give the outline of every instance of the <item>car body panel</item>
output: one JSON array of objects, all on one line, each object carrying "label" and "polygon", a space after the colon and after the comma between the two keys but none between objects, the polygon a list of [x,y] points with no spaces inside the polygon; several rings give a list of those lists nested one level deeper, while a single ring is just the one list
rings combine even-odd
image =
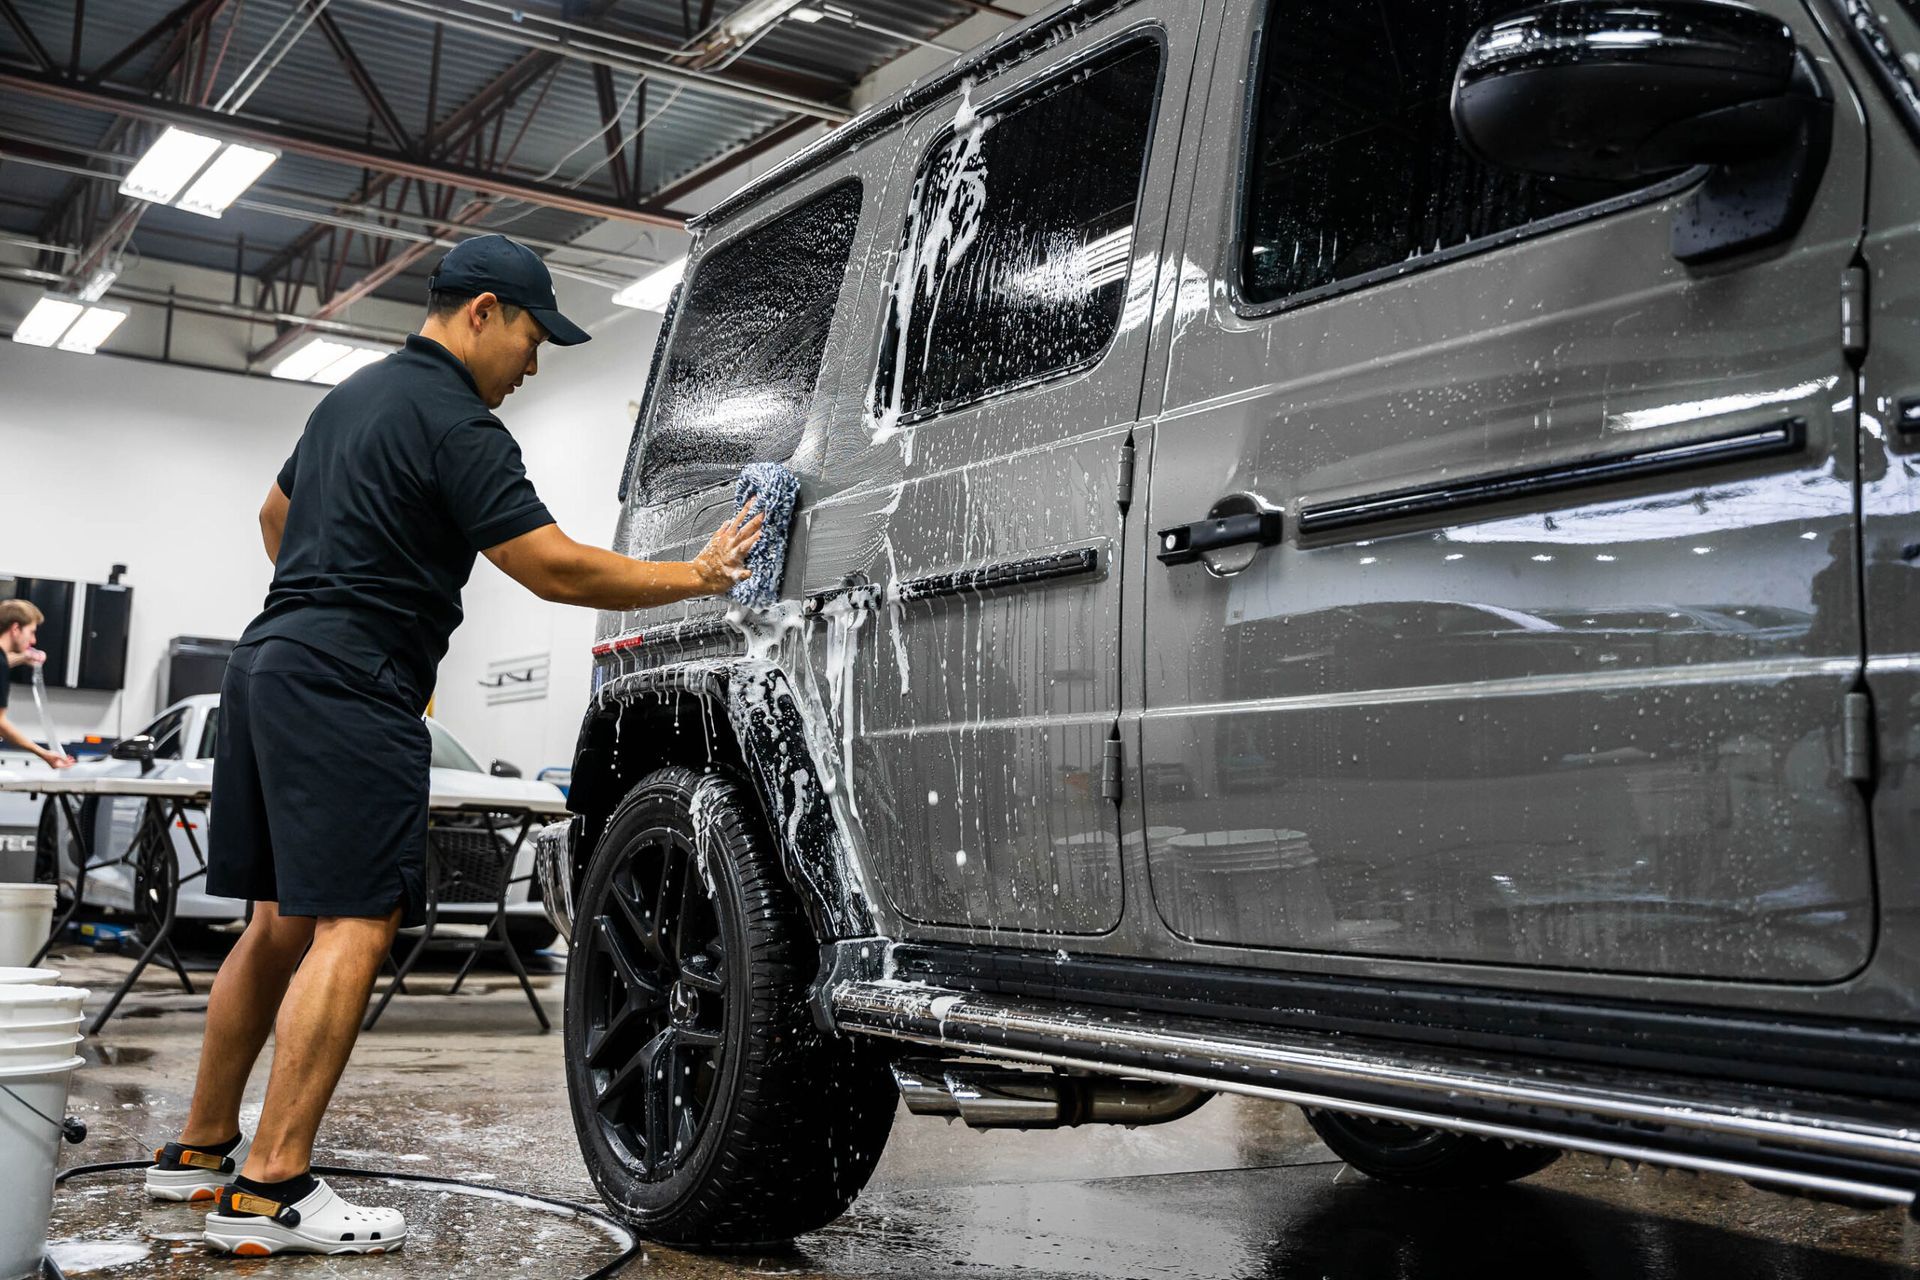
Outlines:
[{"label": "car body panel", "polygon": [[[1841,93],[1832,153],[1814,210],[1789,250],[1702,271],[1674,261],[1668,239],[1684,190],[1285,311],[1251,309],[1224,285],[1198,292],[1175,325],[1149,480],[1152,529],[1198,520],[1224,494],[1250,492],[1287,513],[1288,536],[1237,574],[1145,563],[1140,812],[1157,907],[1171,929],[1200,941],[1290,949],[1708,978],[1833,982],[1863,967],[1876,927],[1864,803],[1841,768],[1841,709],[1860,664],[1853,526],[1854,400],[1837,318],[1842,276],[1856,249],[1867,174],[1863,120],[1816,29],[1797,3],[1762,6],[1795,25]],[[1395,491],[1573,466],[1586,460],[1765,431],[1791,418],[1805,424],[1803,451],[1488,505],[1456,516],[1387,520],[1321,535],[1302,529],[1302,516]],[[1220,283],[1234,278],[1239,148],[1202,147],[1185,269]],[[1208,125],[1238,139],[1249,98],[1233,78],[1216,74]],[[1226,43],[1247,48],[1267,6],[1242,3]]]}]

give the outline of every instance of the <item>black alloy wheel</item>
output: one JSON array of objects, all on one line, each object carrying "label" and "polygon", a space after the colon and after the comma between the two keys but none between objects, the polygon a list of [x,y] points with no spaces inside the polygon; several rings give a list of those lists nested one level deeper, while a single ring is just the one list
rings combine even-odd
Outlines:
[{"label": "black alloy wheel", "polygon": [[672,1175],[693,1148],[708,1113],[725,1052],[726,954],[714,906],[698,873],[690,833],[663,825],[641,831],[610,878],[580,941],[576,963],[584,965],[585,1067],[592,1083],[595,1120],[610,1149],[643,1180],[656,1183]]},{"label": "black alloy wheel", "polygon": [[726,1248],[783,1242],[838,1217],[863,1186],[884,1146],[898,1102],[883,1042],[835,1036],[815,1027],[806,1000],[820,953],[757,810],[741,785],[725,774],[672,766],[649,775],[615,808],[598,840],[581,887],[567,970],[565,1038],[567,1079],[577,1137],[589,1172],[607,1203],[645,1236],[669,1243]]},{"label": "black alloy wheel", "polygon": [[1306,1116],[1321,1140],[1348,1165],[1377,1180],[1408,1186],[1444,1188],[1481,1187],[1518,1180],[1549,1167],[1563,1154],[1557,1149],[1507,1143],[1474,1135],[1312,1109]]}]

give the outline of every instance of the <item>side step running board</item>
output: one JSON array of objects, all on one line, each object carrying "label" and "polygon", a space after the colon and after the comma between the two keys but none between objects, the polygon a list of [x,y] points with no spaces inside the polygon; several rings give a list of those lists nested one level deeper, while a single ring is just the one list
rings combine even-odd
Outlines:
[{"label": "side step running board", "polygon": [[1647,1163],[1714,1172],[1828,1196],[1914,1207],[1920,1184],[1920,1119],[1881,1105],[1696,1080],[1547,1065],[1505,1065],[1420,1046],[959,991],[887,981],[849,981],[832,988],[831,1005],[838,1027],[972,1054],[1266,1097],[1308,1106]]}]

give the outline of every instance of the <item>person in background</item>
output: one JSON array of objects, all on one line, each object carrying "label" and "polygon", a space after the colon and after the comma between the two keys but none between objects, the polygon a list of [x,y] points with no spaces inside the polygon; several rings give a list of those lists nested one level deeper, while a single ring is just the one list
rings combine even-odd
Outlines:
[{"label": "person in background", "polygon": [[37,606],[24,599],[0,600],[0,651],[6,654],[7,673],[0,675],[0,740],[34,755],[54,769],[66,768],[74,763],[72,758],[58,751],[41,748],[11,722],[8,713],[11,668],[24,665],[39,666],[45,662],[46,654],[34,647],[38,628],[45,618]]}]

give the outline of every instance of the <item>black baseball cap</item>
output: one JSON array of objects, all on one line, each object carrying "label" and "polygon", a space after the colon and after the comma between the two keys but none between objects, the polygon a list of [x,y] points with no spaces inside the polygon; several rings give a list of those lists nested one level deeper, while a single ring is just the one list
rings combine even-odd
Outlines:
[{"label": "black baseball cap", "polygon": [[429,292],[444,291],[467,296],[491,292],[502,301],[522,308],[532,314],[556,346],[573,346],[590,340],[591,335],[558,312],[551,274],[544,262],[533,250],[503,235],[491,234],[462,241],[442,258],[428,282]]}]

